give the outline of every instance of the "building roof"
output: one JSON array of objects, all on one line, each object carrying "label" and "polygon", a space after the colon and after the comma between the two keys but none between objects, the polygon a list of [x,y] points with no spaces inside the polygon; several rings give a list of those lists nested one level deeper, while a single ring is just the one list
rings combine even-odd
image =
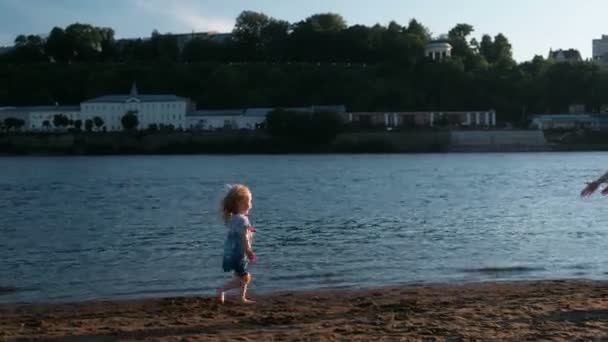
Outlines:
[{"label": "building roof", "polygon": [[187,116],[191,117],[206,116],[239,116],[244,114],[244,110],[242,109],[231,109],[227,110],[197,110],[187,114]]},{"label": "building roof", "polygon": [[188,101],[188,99],[174,95],[165,94],[151,95],[140,95],[135,82],[133,82],[129,95],[108,95],[102,96],[84,101],[83,103],[124,103],[131,99],[134,99],[140,102],[179,102]]},{"label": "building roof", "polygon": [[592,121],[596,122],[601,121],[608,121],[608,114],[543,114],[541,115],[535,115],[533,118],[534,121],[540,121],[563,122],[570,122],[574,121],[579,122],[588,122]]},{"label": "building roof", "polygon": [[212,33],[209,35],[209,39],[214,42],[219,43],[223,43],[228,41],[232,39],[232,33]]},{"label": "building roof", "polygon": [[549,56],[550,59],[556,59],[560,58],[560,54],[564,59],[569,60],[573,60],[578,61],[583,60],[579,51],[575,49],[571,49],[565,50],[559,49],[554,51],[552,50],[550,51]]},{"label": "building roof", "polygon": [[428,49],[435,48],[452,49],[452,46],[447,41],[443,40],[436,40],[428,43],[425,48]]},{"label": "building roof", "polygon": [[258,117],[262,116],[264,117],[269,113],[275,109],[276,108],[247,108],[244,113],[245,116],[251,116]]},{"label": "building roof", "polygon": [[187,99],[179,96],[166,94],[160,94],[156,95],[139,95],[135,97],[130,95],[107,95],[87,100],[82,103],[123,103],[130,99],[135,99],[141,102],[180,102],[187,101]]},{"label": "building roof", "polygon": [[314,111],[312,106],[310,107],[288,107],[284,108],[280,107],[272,108],[247,108],[244,115],[247,116],[253,116],[258,117],[263,116],[265,117],[266,115],[274,110],[281,109],[287,111],[307,113],[311,113]]},{"label": "building roof", "polygon": [[282,109],[286,111],[298,112],[305,113],[323,113],[325,112],[342,114],[346,112],[346,107],[343,105],[315,105],[317,106],[303,107],[286,107],[284,108],[280,107],[272,108],[268,107],[262,108],[246,108],[244,115],[247,116],[254,116],[256,117],[265,116],[272,111],[276,109]]},{"label": "building roof", "polygon": [[343,105],[319,105],[321,106],[299,107],[276,108],[270,107],[238,109],[216,110],[197,110],[189,113],[186,115],[191,117],[204,116],[241,116],[239,115],[250,117],[265,117],[274,110],[278,109],[282,109],[287,111],[309,113],[321,113],[328,112],[341,114],[346,112],[346,107]]}]

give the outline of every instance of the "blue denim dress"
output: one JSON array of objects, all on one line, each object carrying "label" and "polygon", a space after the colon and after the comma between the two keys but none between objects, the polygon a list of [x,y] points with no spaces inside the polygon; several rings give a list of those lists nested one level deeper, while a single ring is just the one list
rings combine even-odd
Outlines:
[{"label": "blue denim dress", "polygon": [[227,223],[227,227],[228,231],[224,246],[223,265],[224,272],[234,271],[235,275],[240,277],[245,276],[249,273],[247,271],[248,261],[245,252],[246,246],[244,246],[243,237],[247,232],[250,225],[247,217],[243,215],[233,215]]}]

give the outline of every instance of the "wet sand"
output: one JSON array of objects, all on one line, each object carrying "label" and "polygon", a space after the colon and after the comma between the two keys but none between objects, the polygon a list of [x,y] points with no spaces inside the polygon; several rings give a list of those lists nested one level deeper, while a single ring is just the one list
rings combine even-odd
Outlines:
[{"label": "wet sand", "polygon": [[240,305],[230,296],[226,304],[219,306],[209,297],[168,298],[125,301],[105,301],[68,304],[0,305],[0,340],[32,339],[77,341],[146,340],[179,341],[185,340],[222,341],[325,341],[418,340],[427,338],[454,341],[475,339],[490,340],[586,339],[597,340],[608,339],[608,282],[584,281],[544,281],[539,282],[491,283],[394,287],[385,289],[333,290],[277,293],[250,297],[258,302],[253,305]]}]

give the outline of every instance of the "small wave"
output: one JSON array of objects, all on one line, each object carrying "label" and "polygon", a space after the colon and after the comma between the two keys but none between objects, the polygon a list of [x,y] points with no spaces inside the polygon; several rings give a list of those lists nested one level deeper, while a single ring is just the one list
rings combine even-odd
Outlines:
[{"label": "small wave", "polygon": [[295,280],[310,279],[321,279],[334,277],[339,275],[335,273],[314,273],[312,274],[301,274],[287,275],[273,276],[272,275],[271,280],[276,281]]},{"label": "small wave", "polygon": [[511,267],[488,267],[469,269],[464,269],[461,271],[468,273],[524,273],[528,272],[541,271],[545,268],[528,267],[524,266],[513,266]]}]

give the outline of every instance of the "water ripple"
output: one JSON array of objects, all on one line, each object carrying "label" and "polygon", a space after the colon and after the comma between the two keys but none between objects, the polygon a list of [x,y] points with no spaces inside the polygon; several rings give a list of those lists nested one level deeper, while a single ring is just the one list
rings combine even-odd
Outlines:
[{"label": "water ripple", "polygon": [[0,158],[2,169],[0,176],[0,261],[0,302],[59,301],[156,295],[212,293],[213,289],[231,276],[221,271],[221,253],[225,230],[218,218],[218,202],[226,184],[240,182],[250,185],[255,196],[251,219],[258,231],[254,245],[261,261],[251,265],[256,291],[328,287],[376,286],[406,283],[506,279],[533,279],[578,277],[607,279],[608,246],[606,199],[597,196],[583,201],[577,196],[585,181],[604,172],[606,153],[497,154],[332,156],[180,156],[49,158],[32,157]]}]

